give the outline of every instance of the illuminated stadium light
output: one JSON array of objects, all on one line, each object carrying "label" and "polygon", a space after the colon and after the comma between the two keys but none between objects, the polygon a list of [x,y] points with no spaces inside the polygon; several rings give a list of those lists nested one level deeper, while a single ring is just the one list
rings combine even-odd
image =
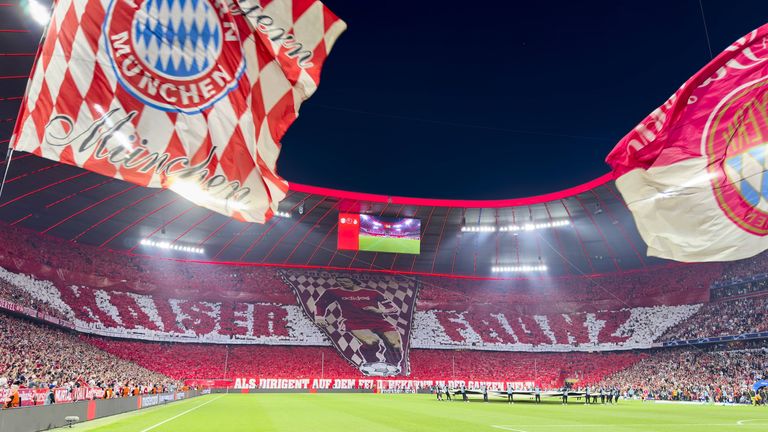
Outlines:
[{"label": "illuminated stadium light", "polygon": [[462,232],[496,232],[497,230],[498,229],[494,226],[486,225],[480,225],[476,226],[463,226],[461,229]]},{"label": "illuminated stadium light", "polygon": [[504,232],[508,232],[531,231],[540,229],[553,228],[567,226],[571,225],[571,222],[568,220],[557,220],[549,222],[541,223],[530,223],[523,225],[515,225],[515,224],[502,227],[499,228],[499,231]]},{"label": "illuminated stadium light", "polygon": [[529,223],[522,225],[513,224],[499,227],[488,225],[462,226],[461,231],[465,232],[484,233],[500,231],[501,232],[511,232],[532,231],[540,229],[553,228],[572,225],[569,220],[555,220],[555,221],[539,223]]},{"label": "illuminated stadium light", "polygon": [[29,0],[27,6],[27,12],[32,18],[34,20],[43,26],[47,25],[50,20],[51,12],[50,8],[43,5],[36,0]]},{"label": "illuminated stadium light", "polygon": [[541,264],[539,265],[533,265],[511,266],[493,266],[491,269],[492,273],[509,273],[532,272],[546,272],[548,269],[546,265]]},{"label": "illuminated stadium light", "polygon": [[151,240],[147,239],[143,239],[139,242],[142,246],[153,247],[160,248],[158,249],[172,250],[190,253],[200,254],[204,254],[205,250],[202,248],[181,244],[172,243],[167,241],[162,241],[158,242]]},{"label": "illuminated stadium light", "polygon": [[284,218],[291,218],[291,214],[288,212],[281,211],[277,211],[274,215],[275,217]]}]

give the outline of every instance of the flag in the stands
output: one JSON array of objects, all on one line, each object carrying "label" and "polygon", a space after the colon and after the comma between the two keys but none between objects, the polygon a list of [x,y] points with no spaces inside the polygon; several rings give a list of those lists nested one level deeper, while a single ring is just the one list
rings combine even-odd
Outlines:
[{"label": "flag in the stands", "polygon": [[320,2],[312,0],[58,0],[55,4],[53,15],[35,64],[11,143],[13,148],[145,186],[170,188],[196,204],[244,221],[263,222],[271,217],[289,186],[275,173],[281,138],[296,118],[300,104],[316,91],[323,63],[345,25]]},{"label": "flag in the stands", "polygon": [[647,245],[649,255],[689,262],[735,260],[753,256],[768,248],[768,177],[766,173],[768,149],[768,24],[735,42],[687,82],[663,105],[646,118],[617,145],[607,158],[616,176],[616,183],[634,216],[639,230]]},{"label": "flag in the stands", "polygon": [[359,274],[332,273],[325,271],[302,271],[280,270],[281,277],[292,288],[307,317],[319,326],[342,356],[364,374],[370,376],[406,376],[410,374],[409,348],[413,316],[420,283],[416,279],[393,276],[382,278],[372,278]]}]

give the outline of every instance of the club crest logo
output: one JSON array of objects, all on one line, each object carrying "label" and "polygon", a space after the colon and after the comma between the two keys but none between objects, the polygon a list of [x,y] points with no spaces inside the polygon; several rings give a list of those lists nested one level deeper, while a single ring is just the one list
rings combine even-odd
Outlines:
[{"label": "club crest logo", "polygon": [[708,164],[713,192],[720,207],[730,220],[749,233],[760,236],[768,235],[768,113],[768,76],[739,88],[724,99],[712,115],[704,136],[705,151],[708,156]]},{"label": "club crest logo", "polygon": [[235,88],[245,68],[245,59],[236,23],[225,4],[216,0],[112,0],[107,11],[103,31],[108,56],[120,85],[133,96],[145,104],[161,110],[194,113],[205,110]]}]

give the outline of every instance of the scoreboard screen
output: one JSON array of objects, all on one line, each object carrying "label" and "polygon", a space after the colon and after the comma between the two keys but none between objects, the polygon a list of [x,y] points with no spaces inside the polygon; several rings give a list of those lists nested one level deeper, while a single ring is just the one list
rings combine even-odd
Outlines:
[{"label": "scoreboard screen", "polygon": [[338,225],[338,249],[391,253],[420,254],[421,225],[419,219],[382,217],[362,214],[340,213]]}]

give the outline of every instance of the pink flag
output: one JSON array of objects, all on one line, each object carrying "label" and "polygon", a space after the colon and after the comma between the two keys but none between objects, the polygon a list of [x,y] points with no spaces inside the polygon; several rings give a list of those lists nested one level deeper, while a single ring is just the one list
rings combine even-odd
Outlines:
[{"label": "pink flag", "polygon": [[615,147],[606,160],[614,171],[617,186],[633,214],[640,232],[648,246],[648,255],[688,262],[734,260],[753,256],[768,248],[768,158],[768,24],[738,40],[688,81],[663,105],[648,116]]},{"label": "pink flag", "polygon": [[28,87],[28,91],[10,144],[17,149],[144,186],[170,188],[196,204],[241,220],[259,222],[270,219],[289,186],[275,171],[280,148],[280,140],[297,115],[300,104],[316,91],[324,60],[346,25],[317,0],[58,0]]}]

